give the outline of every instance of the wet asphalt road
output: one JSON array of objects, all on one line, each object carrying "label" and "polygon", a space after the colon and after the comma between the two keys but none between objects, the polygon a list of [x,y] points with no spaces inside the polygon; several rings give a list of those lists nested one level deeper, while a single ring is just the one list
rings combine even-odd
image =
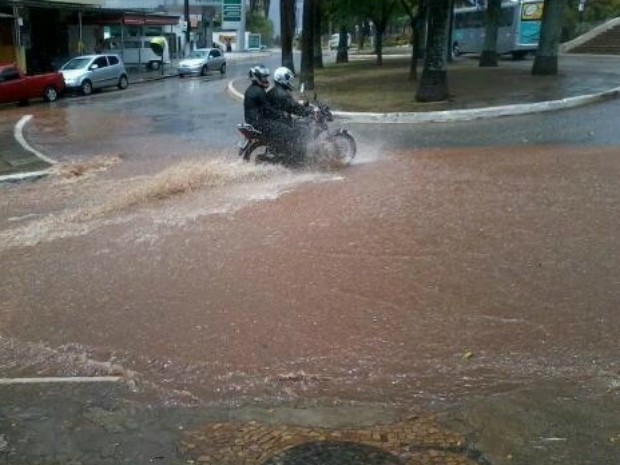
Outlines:
[{"label": "wet asphalt road", "polygon": [[[351,126],[361,145],[359,163],[339,173],[301,172],[241,165],[235,158],[235,124],[241,120],[241,107],[224,94],[227,80],[215,77],[204,79],[171,79],[84,98],[69,98],[53,108],[28,108],[36,117],[26,133],[32,144],[63,163],[60,176],[2,189],[0,312],[0,368],[3,377],[123,374],[128,380],[127,398],[154,406],[302,404],[320,399],[381,403],[407,408],[452,409],[477,432],[493,463],[618,463],[620,452],[611,438],[620,431],[620,417],[607,412],[618,403],[620,267],[617,245],[620,160],[618,127],[619,101],[566,112],[465,123],[406,126]],[[533,442],[562,435],[561,447]],[[18,116],[24,109],[11,109],[2,118]],[[507,432],[502,442],[492,435],[498,430]]]}]

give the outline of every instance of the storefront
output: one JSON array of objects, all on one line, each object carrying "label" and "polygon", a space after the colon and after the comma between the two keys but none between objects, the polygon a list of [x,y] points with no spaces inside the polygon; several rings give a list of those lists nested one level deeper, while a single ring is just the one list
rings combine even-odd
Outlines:
[{"label": "storefront", "polygon": [[13,15],[5,12],[0,12],[0,63],[15,62],[19,63],[18,51],[16,45],[16,36],[15,19]]},{"label": "storefront", "polygon": [[178,47],[176,29],[179,24],[179,17],[175,16],[139,13],[105,9],[101,7],[103,0],[71,0],[67,1],[47,0],[9,0],[5,6],[0,7],[0,61],[15,61],[28,73],[46,72],[57,69],[71,57],[81,54],[99,52],[105,38],[115,36],[148,36],[163,35],[167,37],[172,52]]}]

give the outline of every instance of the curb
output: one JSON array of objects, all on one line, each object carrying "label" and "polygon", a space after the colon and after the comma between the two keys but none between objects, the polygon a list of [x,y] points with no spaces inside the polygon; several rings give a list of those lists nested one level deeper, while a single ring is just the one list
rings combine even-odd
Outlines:
[{"label": "curb", "polygon": [[[479,119],[547,112],[573,108],[620,97],[620,86],[603,92],[534,103],[509,105],[469,109],[426,112],[405,112],[383,113],[353,112],[336,111],[332,112],[335,117],[350,123],[416,124],[421,123],[469,121]],[[243,95],[234,88],[234,80],[230,80],[228,84],[228,93],[236,100],[243,101]]]}]

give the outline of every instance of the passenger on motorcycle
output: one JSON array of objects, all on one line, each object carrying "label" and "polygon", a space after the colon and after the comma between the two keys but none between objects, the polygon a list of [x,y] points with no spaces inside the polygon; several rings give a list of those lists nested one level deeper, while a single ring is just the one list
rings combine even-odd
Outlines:
[{"label": "passenger on motorcycle", "polygon": [[313,112],[307,105],[303,105],[297,102],[292,95],[292,91],[294,87],[294,74],[288,67],[278,67],[273,74],[274,86],[267,92],[267,96],[270,103],[280,114],[280,121],[285,122],[288,126],[288,157],[290,162],[298,162],[303,160],[305,147],[305,140],[307,136],[307,128],[302,125],[296,125],[292,124],[292,115],[301,116],[308,116]]},{"label": "passenger on motorcycle", "polygon": [[262,132],[266,138],[270,141],[278,153],[286,153],[288,150],[287,140],[290,129],[289,125],[281,119],[281,113],[272,106],[268,99],[266,90],[269,86],[269,82],[270,70],[263,65],[258,65],[251,68],[249,72],[249,77],[252,83],[245,92],[244,97],[244,114],[245,122],[252,125],[256,129]]}]

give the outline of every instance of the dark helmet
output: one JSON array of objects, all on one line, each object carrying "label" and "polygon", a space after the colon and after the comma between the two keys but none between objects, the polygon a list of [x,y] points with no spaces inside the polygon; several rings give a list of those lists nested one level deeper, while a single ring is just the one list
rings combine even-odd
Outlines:
[{"label": "dark helmet", "polygon": [[270,70],[263,65],[256,65],[251,68],[249,72],[249,77],[251,81],[264,86],[268,86],[269,82]]}]

